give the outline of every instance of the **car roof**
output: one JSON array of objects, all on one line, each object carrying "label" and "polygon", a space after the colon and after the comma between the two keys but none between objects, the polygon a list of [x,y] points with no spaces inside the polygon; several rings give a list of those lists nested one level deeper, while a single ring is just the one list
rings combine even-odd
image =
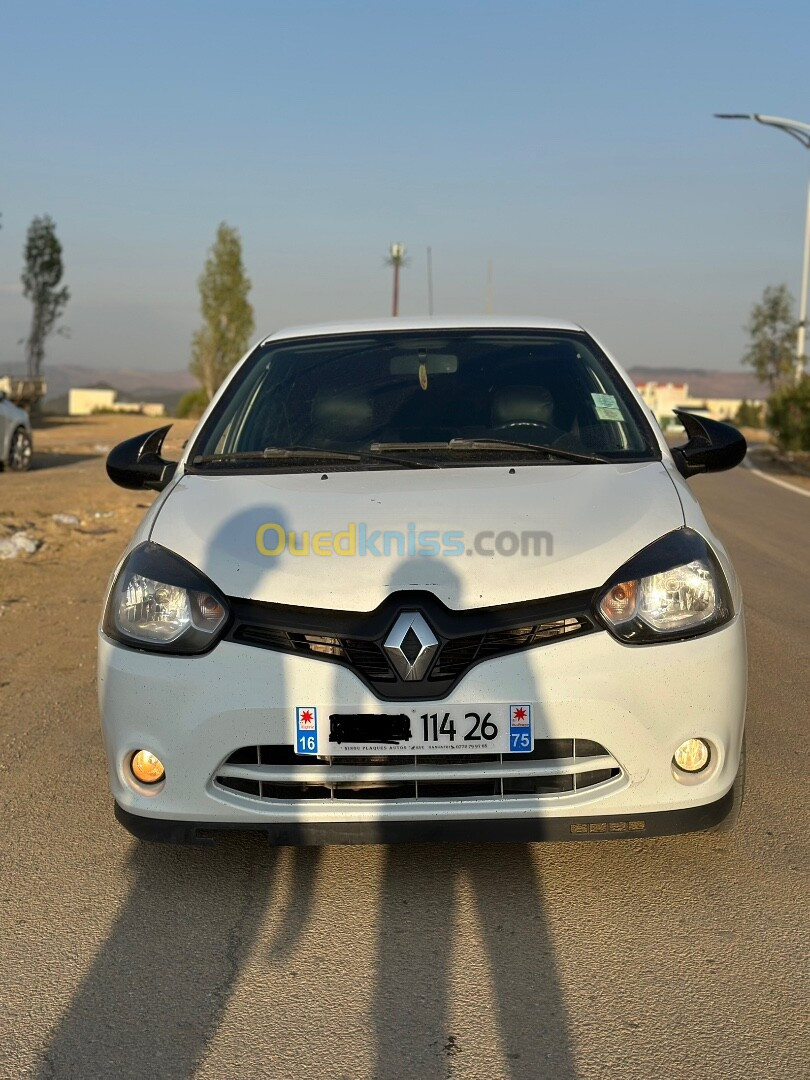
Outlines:
[{"label": "car roof", "polygon": [[303,337],[390,331],[419,331],[473,329],[537,329],[581,332],[583,328],[577,324],[566,320],[533,316],[516,316],[465,315],[461,316],[417,317],[392,317],[291,327],[280,330],[264,338],[261,343]]}]

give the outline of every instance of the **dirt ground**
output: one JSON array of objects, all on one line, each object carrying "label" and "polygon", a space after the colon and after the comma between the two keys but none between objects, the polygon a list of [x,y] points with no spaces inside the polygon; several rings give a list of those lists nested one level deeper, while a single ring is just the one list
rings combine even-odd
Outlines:
[{"label": "dirt ground", "polygon": [[[34,431],[35,452],[31,472],[21,473],[0,472],[0,654],[3,658],[0,694],[16,693],[53,650],[44,647],[43,619],[47,619],[49,606],[56,601],[79,603],[81,619],[93,626],[100,611],[106,582],[142,515],[156,496],[150,492],[126,491],[109,482],[105,470],[106,453],[115,443],[155,427],[155,421],[141,416],[99,416],[90,418],[46,419]],[[195,424],[191,421],[175,421],[164,448],[168,457],[176,455]],[[63,641],[51,660],[68,664],[76,654],[73,642]],[[12,557],[1,557],[9,551],[4,542],[22,534],[24,547]],[[71,579],[66,591],[65,578]]]}]

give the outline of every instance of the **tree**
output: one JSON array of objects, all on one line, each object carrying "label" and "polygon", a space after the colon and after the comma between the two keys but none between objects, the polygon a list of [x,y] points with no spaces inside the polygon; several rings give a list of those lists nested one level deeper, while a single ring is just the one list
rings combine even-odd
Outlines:
[{"label": "tree", "polygon": [[210,249],[203,272],[198,280],[204,324],[193,336],[190,370],[200,383],[209,401],[228,373],[246,350],[254,327],[253,309],[248,300],[251,284],[244,271],[242,260],[241,243],[238,231],[222,223],[218,228],[215,242]]},{"label": "tree", "polygon": [[58,288],[63,276],[62,248],[55,232],[55,224],[49,215],[33,218],[28,230],[24,252],[24,267],[21,277],[24,296],[32,301],[33,308],[30,331],[25,343],[28,373],[30,377],[40,377],[45,351],[45,341],[56,325],[70,297],[68,287]]},{"label": "tree", "polygon": [[190,391],[183,395],[179,400],[174,413],[175,417],[179,419],[186,418],[199,419],[207,407],[209,400],[204,390],[200,387]]},{"label": "tree", "polygon": [[810,375],[804,374],[797,381],[783,384],[768,400],[768,424],[775,434],[780,448],[787,451],[810,451]]},{"label": "tree", "polygon": [[735,424],[741,427],[761,428],[763,425],[763,405],[744,399],[740,404],[734,418]]},{"label": "tree", "polygon": [[750,336],[751,344],[742,361],[753,367],[760,380],[768,383],[772,391],[792,376],[795,370],[796,358],[795,344],[798,325],[793,313],[793,297],[785,285],[767,287],[763,293],[762,300],[753,306],[746,329]]}]

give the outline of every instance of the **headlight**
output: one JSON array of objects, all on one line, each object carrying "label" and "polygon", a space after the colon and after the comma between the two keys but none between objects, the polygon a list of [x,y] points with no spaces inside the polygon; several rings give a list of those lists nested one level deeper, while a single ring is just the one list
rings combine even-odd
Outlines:
[{"label": "headlight", "polygon": [[610,578],[599,594],[597,609],[602,622],[620,640],[637,644],[690,637],[709,631],[730,620],[733,613],[729,589],[716,557],[699,533],[683,528],[666,535],[636,555]]},{"label": "headlight", "polygon": [[228,620],[229,614],[226,602],[214,585],[186,561],[154,543],[146,543],[135,549],[125,561],[113,585],[104,614],[103,629],[110,637],[134,647],[178,654],[193,654],[207,651],[219,638]]}]

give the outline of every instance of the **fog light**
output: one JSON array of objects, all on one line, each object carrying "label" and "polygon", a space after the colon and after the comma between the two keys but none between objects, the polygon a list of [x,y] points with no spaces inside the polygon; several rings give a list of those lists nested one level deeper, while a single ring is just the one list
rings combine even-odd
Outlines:
[{"label": "fog light", "polygon": [[674,755],[674,764],[683,771],[696,774],[706,768],[710,759],[710,750],[708,745],[703,739],[693,738],[685,741],[679,746]]},{"label": "fog light", "polygon": [[131,770],[136,779],[145,784],[155,784],[164,778],[165,774],[164,766],[158,757],[146,750],[138,750],[133,756],[130,764]]}]

